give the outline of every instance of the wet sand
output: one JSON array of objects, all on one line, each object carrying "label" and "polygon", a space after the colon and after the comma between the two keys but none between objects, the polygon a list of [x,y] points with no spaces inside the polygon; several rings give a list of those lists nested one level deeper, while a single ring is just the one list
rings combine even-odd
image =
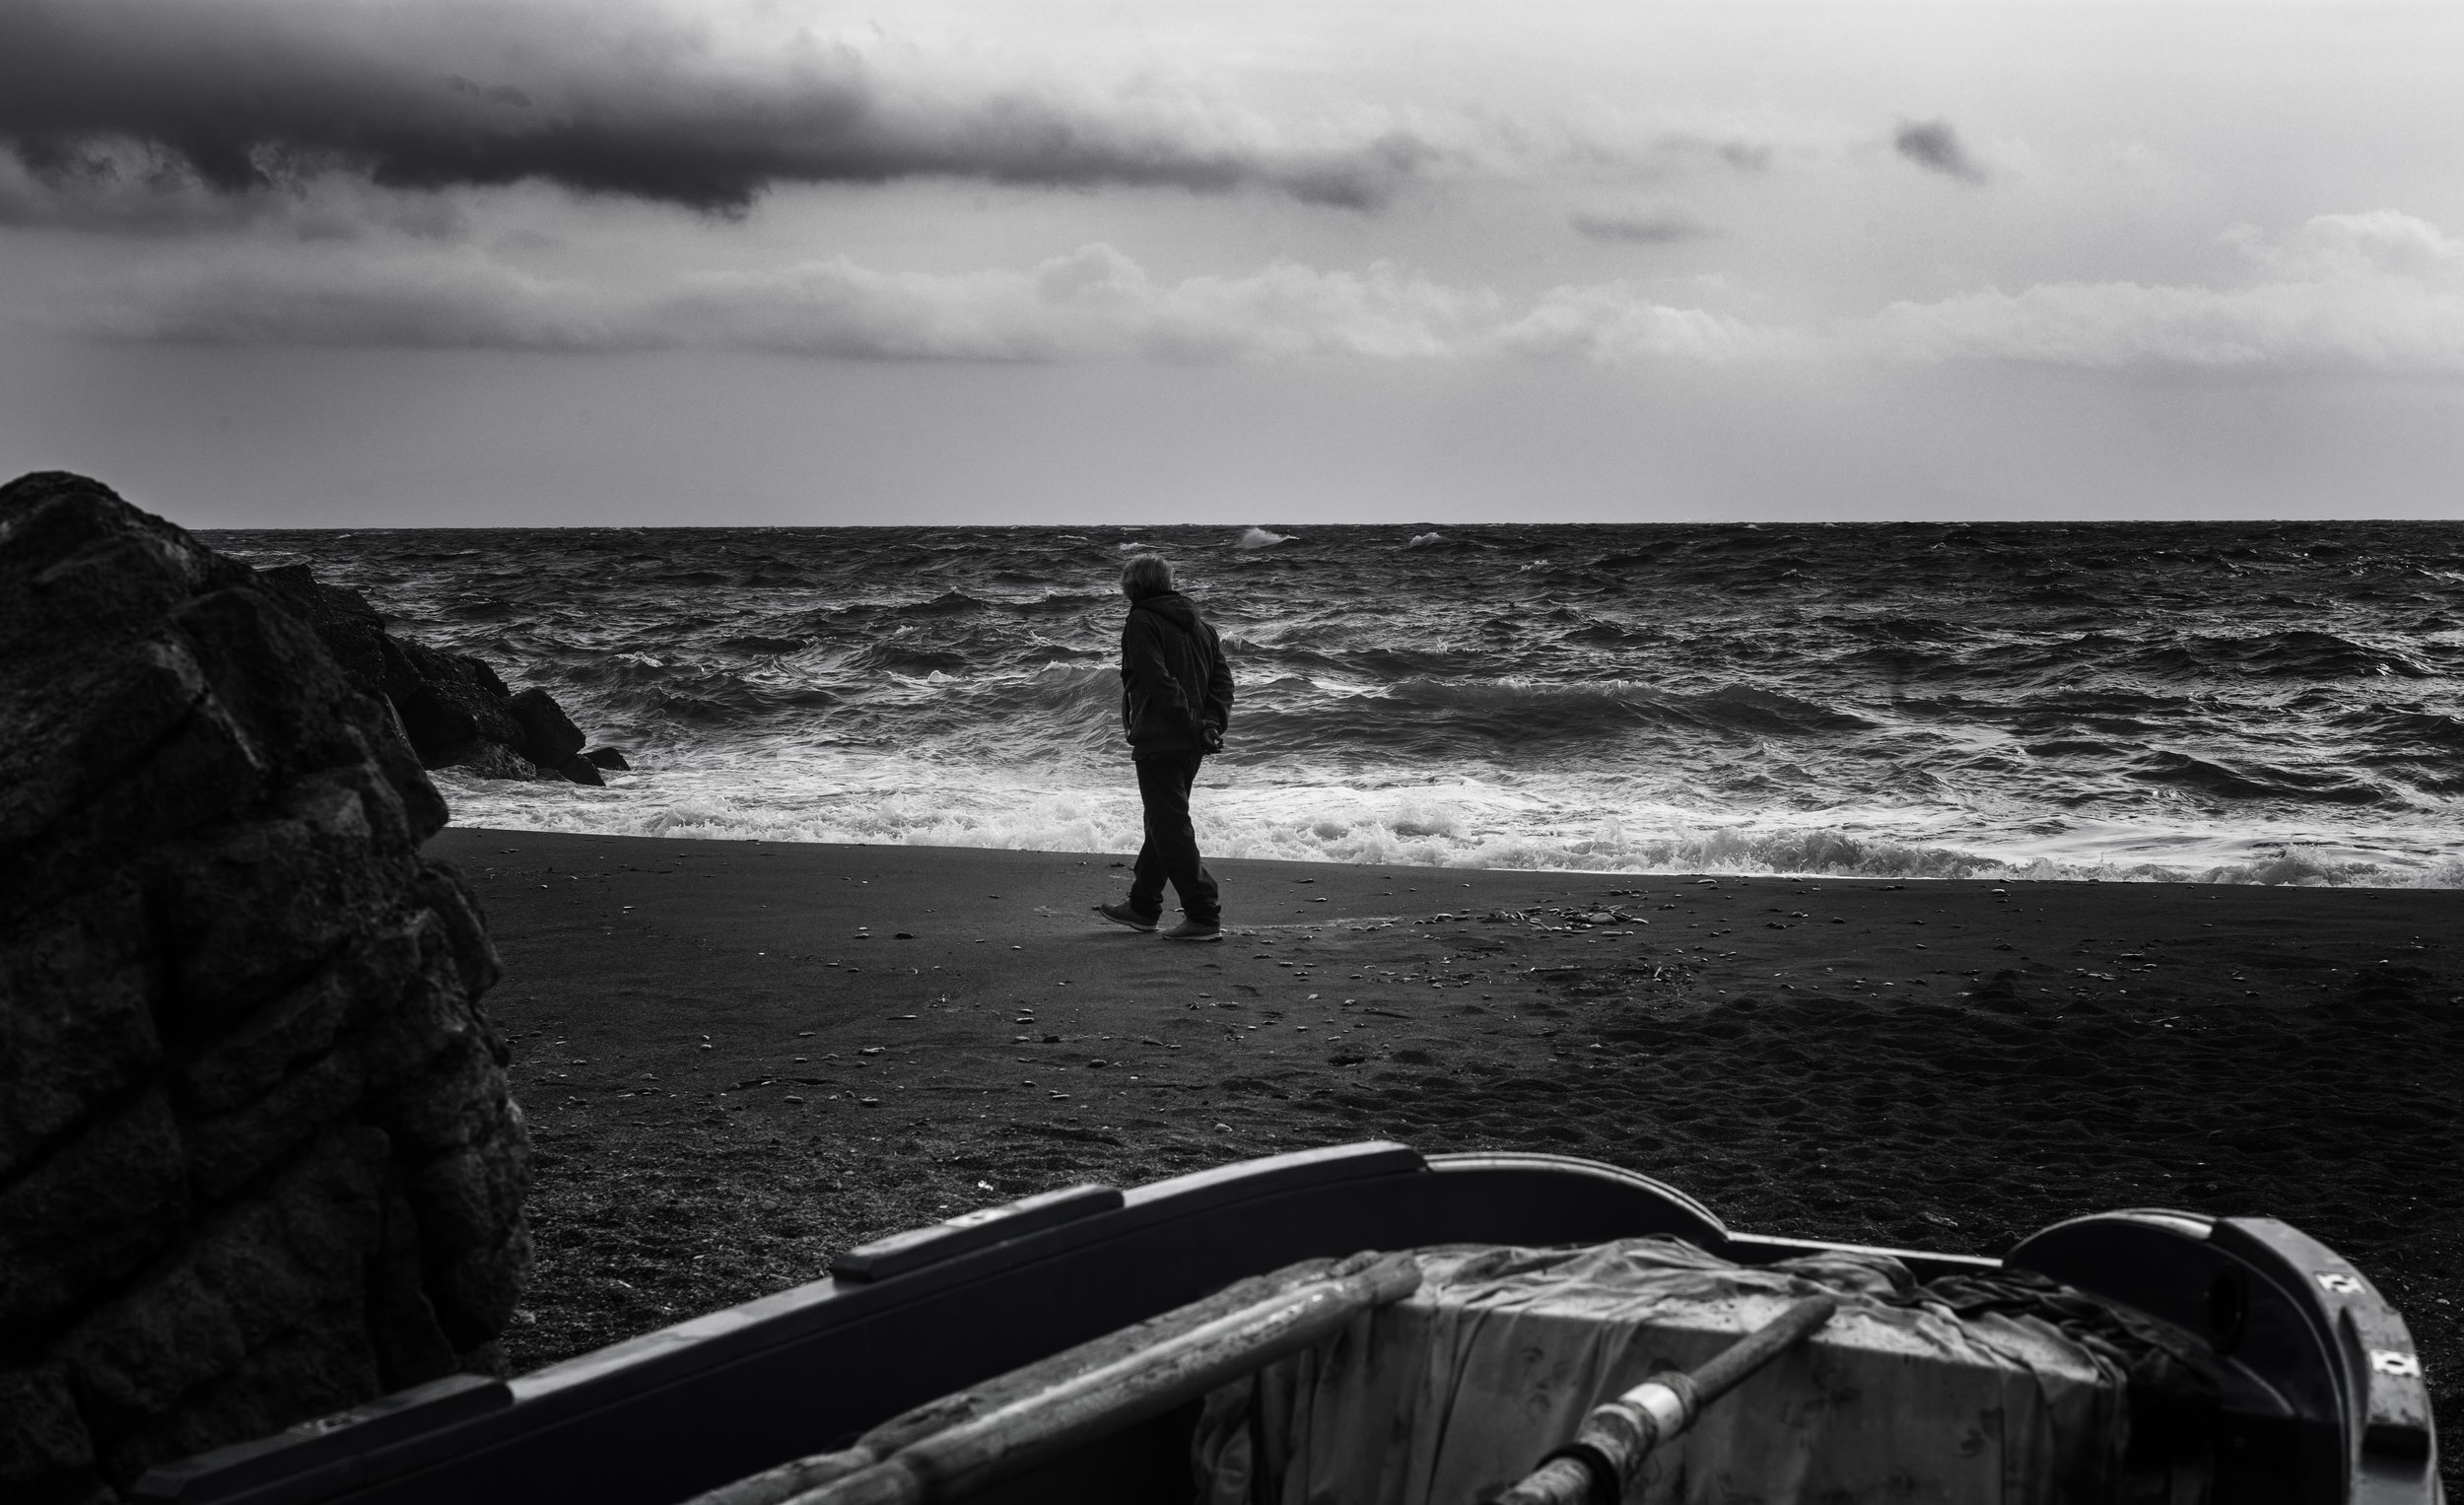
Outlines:
[{"label": "wet sand", "polygon": [[919,848],[743,844],[452,829],[429,846],[472,878],[507,967],[489,1003],[508,1035],[540,1152],[532,1206],[540,1257],[508,1349],[525,1369],[826,1272],[833,1252],[883,1233],[1084,1179],[1126,1184],[1299,1146],[1389,1136],[1428,1151],[1511,1147],[1576,1153],[1645,1171],[1698,1196],[1735,1228],[1983,1254],[2078,1212],[2150,1205],[2284,1217],[2352,1256],[2406,1312],[2444,1413],[2464,1392],[2464,893],[1562,874],[1222,861],[1228,939],[1181,946],[1099,922],[1088,911],[1126,888],[1127,865],[1107,855]]}]

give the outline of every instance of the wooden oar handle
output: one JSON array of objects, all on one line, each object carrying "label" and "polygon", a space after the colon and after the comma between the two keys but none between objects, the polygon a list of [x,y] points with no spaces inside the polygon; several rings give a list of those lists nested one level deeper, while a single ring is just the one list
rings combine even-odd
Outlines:
[{"label": "wooden oar handle", "polygon": [[1827,1323],[1837,1310],[1837,1298],[1826,1293],[1795,1303],[1778,1318],[1713,1357],[1689,1374],[1698,1406],[1715,1401],[1789,1348]]},{"label": "wooden oar handle", "polygon": [[1194,1400],[1226,1382],[1330,1336],[1359,1315],[1408,1296],[1421,1282],[1421,1269],[1410,1255],[1353,1256],[1316,1279],[1285,1289],[1082,1370],[1058,1375],[1051,1383],[909,1442],[884,1458],[789,1497],[786,1505],[907,1505],[957,1498],[1050,1457]]},{"label": "wooden oar handle", "polygon": [[1498,1497],[1494,1505],[1616,1505],[1649,1451],[1689,1427],[1702,1406],[1721,1397],[1828,1321],[1837,1309],[1837,1298],[1823,1294],[1794,1304],[1777,1319],[1744,1337],[1690,1373],[1669,1372],[1655,1375],[1588,1413],[1574,1441],[1547,1456],[1533,1472]]}]

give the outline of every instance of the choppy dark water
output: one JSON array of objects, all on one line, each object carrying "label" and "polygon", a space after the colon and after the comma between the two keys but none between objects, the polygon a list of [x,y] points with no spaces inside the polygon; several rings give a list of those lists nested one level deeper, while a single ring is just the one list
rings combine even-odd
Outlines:
[{"label": "choppy dark water", "polygon": [[1240,688],[1230,745],[1198,798],[1202,840],[1216,854],[1497,866],[2464,884],[2464,523],[1562,526],[1193,528],[540,529],[219,533],[216,543],[261,563],[297,559],[365,593],[413,636],[491,657],[513,682],[545,684],[596,737],[629,748],[641,771],[604,790],[443,780],[463,822],[613,832],[1107,850],[1134,848],[1138,818],[1117,730],[1118,559],[1140,543],[1169,554],[1233,651]]}]

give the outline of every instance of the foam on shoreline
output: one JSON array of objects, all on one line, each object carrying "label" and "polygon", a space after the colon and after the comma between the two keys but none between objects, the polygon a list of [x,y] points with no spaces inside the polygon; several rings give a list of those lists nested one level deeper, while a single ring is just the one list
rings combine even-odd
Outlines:
[{"label": "foam on shoreline", "polygon": [[[1328,815],[1318,820],[1247,820],[1215,810],[1198,809],[1198,839],[1209,856],[1500,872],[1601,872],[1605,874],[1721,874],[1840,879],[1992,879],[1996,882],[2153,882],[2366,889],[2456,889],[2464,886],[2464,860],[2446,856],[2409,868],[2293,845],[2254,843],[2246,859],[2196,866],[2000,856],[1813,825],[1802,828],[1517,833],[1468,827],[1409,798],[1394,798],[1367,815]],[[1131,855],[1138,850],[1138,806],[1131,793],[1046,793],[1015,798],[998,810],[956,809],[933,795],[828,793],[796,802],[742,805],[719,794],[647,801],[622,788],[492,784],[445,771],[439,777],[457,826],[742,843],[797,843]]]},{"label": "foam on shoreline", "polygon": [[[2266,886],[2450,889],[2464,886],[2464,857],[2440,856],[2402,866],[2378,854],[2257,840],[2176,864],[2093,856],[1980,853],[1954,845],[1808,821],[1794,826],[1689,825],[1676,820],[1552,824],[1538,800],[1467,782],[1381,789],[1214,790],[1202,797],[1195,814],[1201,847],[1212,857],[1518,872],[1676,873],[1909,880],[1951,879],[2245,884]],[[483,781],[446,769],[434,775],[453,808],[455,825],[617,836],[1132,855],[1140,842],[1138,805],[1131,790],[1009,789],[963,799],[944,789],[913,790],[841,785],[756,799],[676,777],[613,776],[607,788]]]}]

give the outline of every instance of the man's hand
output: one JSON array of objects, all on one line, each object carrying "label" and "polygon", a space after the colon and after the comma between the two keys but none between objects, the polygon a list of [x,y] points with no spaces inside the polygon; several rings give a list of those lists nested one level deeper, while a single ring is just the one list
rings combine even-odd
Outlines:
[{"label": "man's hand", "polygon": [[1219,753],[1223,746],[1223,733],[1220,727],[1210,724],[1203,724],[1200,729],[1200,740],[1203,751],[1210,754]]}]

